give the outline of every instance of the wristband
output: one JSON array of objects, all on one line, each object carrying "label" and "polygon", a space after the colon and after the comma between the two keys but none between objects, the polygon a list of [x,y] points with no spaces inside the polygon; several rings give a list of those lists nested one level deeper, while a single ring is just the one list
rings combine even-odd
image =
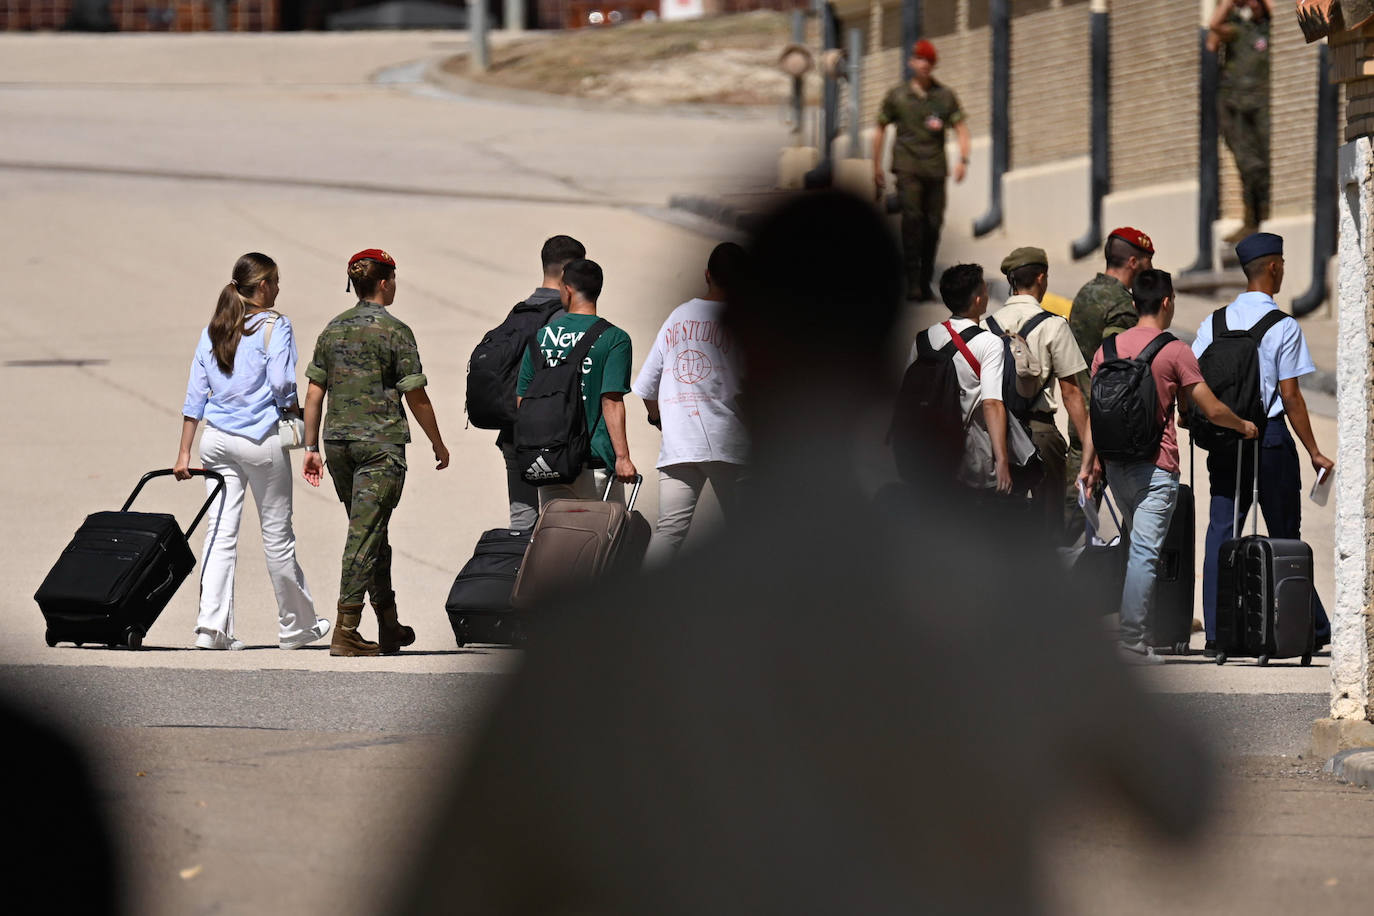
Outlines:
[{"label": "wristband", "polygon": [[303,445],[304,450],[308,453],[319,453],[320,449],[318,445]]}]

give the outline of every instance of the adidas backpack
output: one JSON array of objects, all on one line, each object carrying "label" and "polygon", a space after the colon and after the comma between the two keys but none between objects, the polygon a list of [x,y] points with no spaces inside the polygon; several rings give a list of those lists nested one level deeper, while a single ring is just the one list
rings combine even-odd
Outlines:
[{"label": "adidas backpack", "polygon": [[1171,334],[1162,331],[1134,358],[1118,358],[1117,337],[1108,338],[1102,345],[1103,359],[1091,382],[1090,419],[1093,442],[1098,454],[1105,460],[1126,461],[1153,461],[1158,453],[1164,430],[1156,387],[1151,369],[1152,361],[1164,347],[1178,339]]},{"label": "adidas backpack", "polygon": [[513,435],[516,464],[527,483],[537,486],[572,483],[580,476],[590,454],[590,437],[582,392],[583,365],[593,344],[612,325],[604,319],[598,319],[583,335],[571,352],[556,365],[549,366],[533,339],[528,348],[535,372],[516,410]]},{"label": "adidas backpack", "polygon": [[[1214,311],[1212,318],[1213,339],[1197,361],[1204,380],[1215,396],[1241,418],[1255,423],[1263,434],[1269,405],[1263,404],[1260,387],[1259,345],[1266,333],[1281,321],[1290,316],[1276,309],[1268,312],[1249,330],[1230,330],[1226,322],[1226,307]],[[1195,404],[1190,411],[1189,428],[1192,439],[1198,446],[1207,450],[1216,450],[1238,441],[1238,433],[1209,422]]]},{"label": "adidas backpack", "polygon": [[[958,347],[953,340],[937,351],[930,345],[928,329],[917,336],[917,358],[906,371],[897,399],[889,434],[899,476],[908,483],[929,482],[931,477],[953,479],[957,473],[964,449],[965,436],[960,384],[954,362]],[[959,334],[965,344],[984,330],[974,325]]]},{"label": "adidas backpack", "polygon": [[549,323],[562,309],[555,299],[547,305],[521,302],[514,307],[502,324],[486,333],[474,350],[469,360],[465,404],[469,423],[483,429],[508,429],[515,421],[516,382],[522,357],[530,341],[540,328]]},{"label": "adidas backpack", "polygon": [[1008,332],[1001,328],[991,315],[986,319],[988,327],[992,332],[1002,338],[1004,345],[1003,402],[1006,410],[1024,422],[1038,397],[1053,382],[1053,375],[1042,382],[1040,378],[1041,366],[1034,352],[1027,343],[1029,336],[1040,323],[1054,316],[1049,311],[1042,311],[1024,323],[1018,332]]}]

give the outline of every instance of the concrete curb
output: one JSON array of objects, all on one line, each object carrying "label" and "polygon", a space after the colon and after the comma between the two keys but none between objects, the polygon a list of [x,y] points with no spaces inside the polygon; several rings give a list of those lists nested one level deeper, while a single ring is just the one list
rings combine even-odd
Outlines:
[{"label": "concrete curb", "polygon": [[1362,747],[1342,751],[1330,759],[1324,767],[1325,772],[1333,774],[1339,781],[1374,789],[1374,748]]}]

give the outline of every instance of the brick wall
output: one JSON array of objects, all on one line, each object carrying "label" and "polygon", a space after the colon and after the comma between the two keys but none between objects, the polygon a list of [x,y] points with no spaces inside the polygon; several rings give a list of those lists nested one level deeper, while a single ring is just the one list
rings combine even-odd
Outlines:
[{"label": "brick wall", "polygon": [[1016,18],[1012,20],[1010,109],[1011,113],[1011,168],[1021,168],[1083,155],[1090,147],[1090,108],[1091,20],[1089,4],[1079,3]]},{"label": "brick wall", "polygon": [[1198,86],[1199,10],[1197,0],[1116,0],[1111,4],[1110,35],[1111,68],[1110,103],[1111,173],[1113,190],[1122,191],[1163,183],[1196,179],[1198,168]]},{"label": "brick wall", "polygon": [[[114,27],[121,31],[205,31],[213,28],[213,10],[209,0],[109,0],[109,15]],[[0,30],[60,29],[66,25],[72,6],[71,0],[0,0]],[[279,13],[278,0],[234,0],[229,7],[229,29],[236,31],[275,31],[278,27]]]}]

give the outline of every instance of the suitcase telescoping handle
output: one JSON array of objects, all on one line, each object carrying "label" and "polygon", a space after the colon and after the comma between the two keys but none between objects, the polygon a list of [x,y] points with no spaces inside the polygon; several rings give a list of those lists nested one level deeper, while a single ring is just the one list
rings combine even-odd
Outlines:
[{"label": "suitcase telescoping handle", "polygon": [[[627,501],[627,512],[633,511],[638,494],[643,481],[643,474],[636,474],[633,482],[631,493]],[[602,497],[603,502],[607,502],[616,481],[615,477],[611,476],[608,480],[605,491]]]},{"label": "suitcase telescoping handle", "polygon": [[[1236,491],[1233,512],[1233,530],[1235,538],[1244,537],[1241,528],[1243,521],[1239,511],[1240,493],[1242,481],[1244,439],[1238,443],[1237,458]],[[1260,440],[1258,435],[1255,440],[1255,459],[1252,477],[1253,481],[1252,500],[1247,515],[1253,511],[1254,517],[1252,535],[1258,536],[1259,514],[1260,510],[1258,501],[1259,491]]]},{"label": "suitcase telescoping handle", "polygon": [[[216,471],[194,468],[189,470],[190,475],[212,478],[217,482],[216,487],[206,499],[199,512],[185,531],[185,535],[188,539],[215,500],[223,493],[225,482],[223,475]],[[174,469],[169,468],[147,472],[142,477],[119,511],[127,511],[134,501],[138,494],[149,480],[159,477],[174,475]]]}]

